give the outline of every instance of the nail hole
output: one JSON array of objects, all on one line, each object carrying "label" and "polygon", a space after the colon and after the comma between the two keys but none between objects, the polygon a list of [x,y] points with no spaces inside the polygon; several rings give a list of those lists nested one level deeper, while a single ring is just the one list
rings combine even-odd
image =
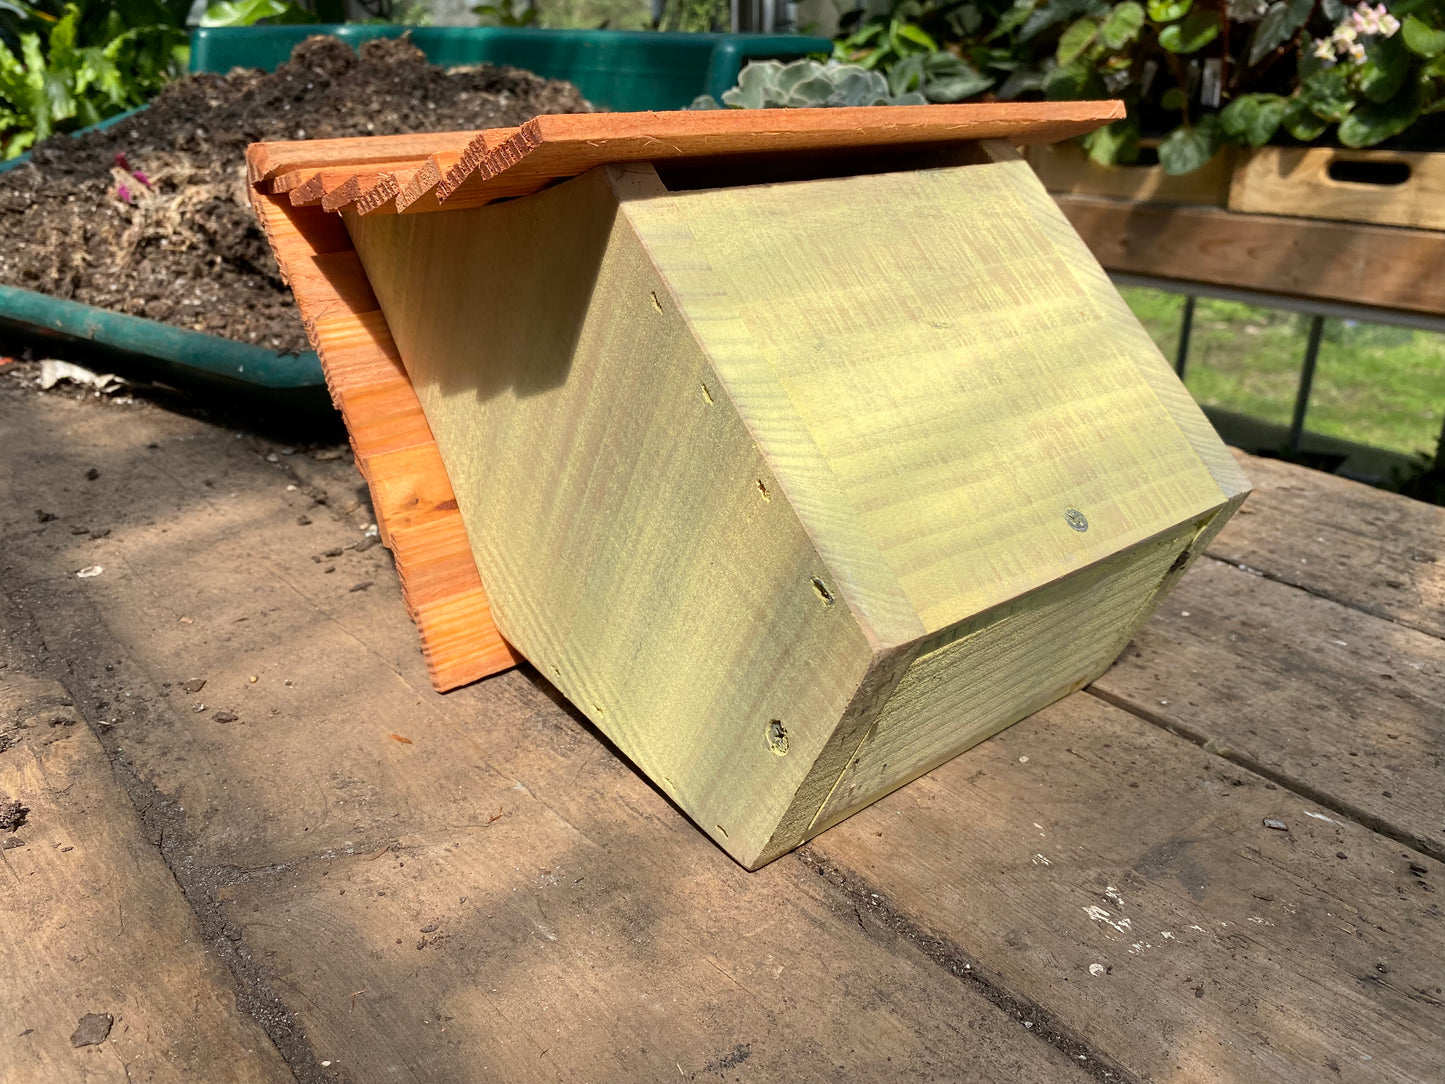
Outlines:
[{"label": "nail hole", "polygon": [[835,600],[821,579],[814,577],[811,581],[813,588],[825,605],[832,605]]},{"label": "nail hole", "polygon": [[780,757],[788,753],[789,741],[786,729],[780,720],[775,719],[770,721],[766,729],[766,737],[768,746],[771,752]]},{"label": "nail hole", "polygon": [[702,384],[701,389],[704,399],[710,404],[715,401],[706,384]]},{"label": "nail hole", "polygon": [[771,496],[764,482],[760,478],[756,483],[758,489],[763,499],[769,501],[771,500]]},{"label": "nail hole", "polygon": [[657,295],[655,291],[650,292],[651,303],[658,313],[662,313],[663,310]]}]

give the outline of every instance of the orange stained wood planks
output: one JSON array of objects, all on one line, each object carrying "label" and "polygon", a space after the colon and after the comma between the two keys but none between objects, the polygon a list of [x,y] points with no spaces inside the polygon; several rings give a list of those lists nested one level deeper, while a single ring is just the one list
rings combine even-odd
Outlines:
[{"label": "orange stained wood planks", "polygon": [[287,197],[252,191],[252,200],[283,272],[292,286],[309,335],[321,359],[332,398],[344,416],[358,466],[371,489],[380,539],[393,551],[406,605],[417,626],[432,683],[439,691],[454,688],[515,665],[520,659],[496,630],[440,455],[375,299],[339,218],[314,207],[293,207]]}]

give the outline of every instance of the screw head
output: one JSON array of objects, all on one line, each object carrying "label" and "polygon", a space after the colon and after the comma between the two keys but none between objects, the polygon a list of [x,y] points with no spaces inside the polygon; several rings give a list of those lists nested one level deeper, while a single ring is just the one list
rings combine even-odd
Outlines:
[{"label": "screw head", "polygon": [[1069,526],[1074,530],[1081,533],[1087,531],[1089,526],[1086,516],[1080,510],[1073,508],[1069,508],[1065,510],[1064,517]]}]

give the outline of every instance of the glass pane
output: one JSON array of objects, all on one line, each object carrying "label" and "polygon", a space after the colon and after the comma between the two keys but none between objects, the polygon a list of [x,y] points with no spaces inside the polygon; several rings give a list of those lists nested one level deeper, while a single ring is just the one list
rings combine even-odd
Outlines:
[{"label": "glass pane", "polygon": [[1154,289],[1135,287],[1121,287],[1120,293],[1171,365],[1175,362],[1180,324],[1185,299],[1183,295]]},{"label": "glass pane", "polygon": [[1333,319],[1326,321],[1306,422],[1306,430],[1410,455],[1435,452],[1445,410],[1445,334]]},{"label": "glass pane", "polygon": [[1185,379],[1186,385],[1199,402],[1285,426],[1289,425],[1305,348],[1309,317],[1230,301],[1202,298],[1197,300]]}]

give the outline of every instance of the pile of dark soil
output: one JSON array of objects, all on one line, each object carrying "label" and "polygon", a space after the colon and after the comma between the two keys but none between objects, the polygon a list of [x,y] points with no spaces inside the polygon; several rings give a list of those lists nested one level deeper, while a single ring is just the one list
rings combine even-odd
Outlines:
[{"label": "pile of dark soil", "polygon": [[102,132],[51,138],[35,148],[30,163],[0,176],[0,283],[292,353],[308,348],[299,317],[245,196],[244,150],[249,142],[514,126],[538,114],[576,112],[589,108],[574,86],[516,69],[484,66],[445,70],[432,66],[406,38],[371,41],[357,52],[334,38],[314,37],[301,44],[275,73],[237,69],[225,76],[196,73],[173,82],[146,110]]}]

